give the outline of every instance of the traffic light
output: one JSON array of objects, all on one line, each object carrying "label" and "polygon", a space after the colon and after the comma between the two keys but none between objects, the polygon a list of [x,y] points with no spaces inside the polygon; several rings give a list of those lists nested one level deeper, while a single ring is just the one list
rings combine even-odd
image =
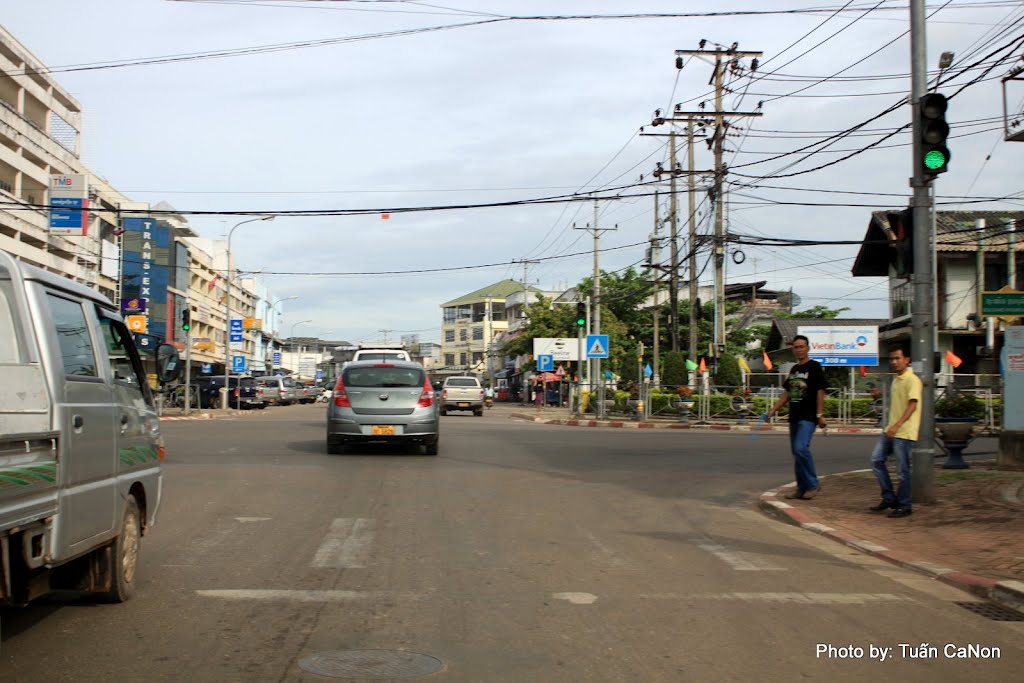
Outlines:
[{"label": "traffic light", "polygon": [[190,308],[184,308],[181,312],[181,329],[187,333],[190,329],[191,325],[190,324]]},{"label": "traffic light", "polygon": [[913,239],[914,227],[912,207],[898,212],[886,214],[894,237],[889,254],[889,262],[895,268],[897,277],[909,277],[914,271]]},{"label": "traffic light", "polygon": [[949,126],[945,119],[948,104],[946,96],[936,93],[923,95],[919,102],[921,149],[921,160],[923,172],[926,179],[931,179],[936,175],[947,171],[950,152],[946,144],[946,140],[949,134]]},{"label": "traffic light", "polygon": [[576,308],[576,315],[575,322],[577,327],[581,328],[585,327],[587,323],[586,316],[586,304],[583,302],[578,302]]}]

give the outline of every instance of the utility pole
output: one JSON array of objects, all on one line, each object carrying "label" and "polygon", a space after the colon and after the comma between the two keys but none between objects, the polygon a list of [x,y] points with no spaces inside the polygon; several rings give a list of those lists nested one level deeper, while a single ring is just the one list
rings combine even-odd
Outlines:
[{"label": "utility pole", "polygon": [[[523,267],[523,278],[522,282],[523,288],[523,300],[521,316],[524,325],[527,318],[528,292],[528,265],[540,263],[536,260],[524,259],[513,260],[513,263],[521,263]],[[525,372],[523,372],[523,384],[522,389],[524,404],[528,404],[529,392],[529,386],[526,381]],[[469,347],[467,346],[467,352]]]},{"label": "utility pole", "polygon": [[923,167],[921,137],[923,124],[918,101],[927,93],[925,0],[910,0],[910,27],[912,90],[910,100],[912,115],[913,147],[912,205],[913,219],[913,257],[912,356],[912,367],[922,382],[922,399],[920,407],[920,437],[915,443],[912,453],[912,493],[914,502],[931,503],[934,499],[934,439],[930,437],[934,432],[934,368],[935,346],[932,328],[935,322],[933,316],[934,282],[932,278],[934,251],[931,241],[930,216],[932,209],[928,180]]},{"label": "utility pole", "polygon": [[[717,45],[714,50],[676,50],[677,66],[681,64],[678,58],[685,56],[694,56],[714,59],[714,71],[709,82],[715,89],[714,112],[697,111],[683,112],[677,107],[672,120],[692,120],[692,116],[704,120],[713,119],[715,125],[713,141],[714,163],[714,180],[713,199],[715,203],[715,232],[713,254],[715,265],[715,300],[714,357],[718,358],[720,349],[725,343],[725,278],[724,265],[726,246],[725,221],[723,195],[724,179],[727,169],[723,161],[724,142],[729,126],[728,117],[761,117],[762,112],[728,112],[723,110],[724,75],[727,64],[737,65],[740,58],[759,57],[764,53],[755,51],[739,51],[734,43],[729,49]],[[691,312],[691,330],[695,320]],[[695,302],[691,298],[691,309]]]},{"label": "utility pole", "polygon": [[[696,262],[696,207],[694,145],[693,117],[688,120],[687,132],[688,150],[688,189],[689,207],[688,238],[689,242],[688,264],[689,328],[688,358],[695,363],[698,355],[698,324],[701,313],[696,304],[698,297],[698,288]],[[696,389],[696,383],[691,388]]]},{"label": "utility pole", "polygon": [[[598,228],[599,207],[596,198],[594,204],[594,222],[592,226],[573,229],[583,229],[592,232],[594,241],[593,262],[593,291],[591,299],[592,303],[588,320],[590,327],[590,334],[599,335],[601,330],[600,323],[601,298],[600,289],[599,244],[601,232],[617,230],[617,226],[613,228]],[[597,417],[604,417],[604,382],[601,376],[601,358],[591,359],[592,364],[589,373],[591,385],[595,379],[597,383]],[[591,387],[591,395],[593,395],[593,387]]]},{"label": "utility pole", "polygon": [[[660,386],[660,320],[659,299],[660,282],[656,273],[653,278],[653,356],[653,386]],[[654,202],[654,231],[651,248],[650,266],[653,272],[656,263],[660,266],[661,254],[661,247],[659,205],[660,198],[658,191],[655,189]]]}]

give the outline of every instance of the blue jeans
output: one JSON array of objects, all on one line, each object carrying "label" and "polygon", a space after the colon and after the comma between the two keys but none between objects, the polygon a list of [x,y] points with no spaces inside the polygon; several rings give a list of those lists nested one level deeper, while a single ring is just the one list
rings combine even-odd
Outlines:
[{"label": "blue jeans", "polygon": [[[888,502],[896,502],[898,508],[912,509],[910,464],[912,450],[915,442],[907,439],[889,438],[883,433],[879,439],[871,456],[871,460],[874,473],[879,482],[883,499]],[[893,485],[887,469],[887,458],[893,454],[896,458],[896,465],[899,478],[899,488],[894,492]]]},{"label": "blue jeans", "polygon": [[800,420],[789,423],[791,450],[794,458],[795,474],[798,492],[803,492],[817,489],[819,484],[812,455],[810,449],[810,442],[817,425],[814,421]]}]

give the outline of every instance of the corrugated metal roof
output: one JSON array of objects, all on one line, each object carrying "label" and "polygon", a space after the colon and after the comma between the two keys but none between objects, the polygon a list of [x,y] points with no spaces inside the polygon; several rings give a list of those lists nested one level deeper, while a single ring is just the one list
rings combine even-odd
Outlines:
[{"label": "corrugated metal roof", "polygon": [[[475,291],[441,304],[442,307],[447,307],[472,303],[483,302],[489,299],[504,299],[515,293],[523,291],[523,283],[510,279],[506,279],[487,286]],[[537,292],[541,291],[533,287],[527,287],[528,291]]]}]

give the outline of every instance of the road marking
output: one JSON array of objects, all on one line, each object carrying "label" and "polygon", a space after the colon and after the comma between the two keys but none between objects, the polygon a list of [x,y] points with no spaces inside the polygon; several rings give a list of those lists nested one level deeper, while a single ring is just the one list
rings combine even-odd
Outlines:
[{"label": "road marking", "polygon": [[704,594],[680,594],[676,593],[660,594],[639,594],[638,598],[661,600],[671,599],[682,600],[711,600],[722,601],[731,600],[762,603],[767,602],[824,605],[849,604],[872,604],[882,602],[908,602],[912,599],[888,593],[871,594],[857,593],[785,593],[777,592],[755,593],[736,593]]},{"label": "road marking", "polygon": [[611,568],[620,569],[630,569],[635,568],[633,564],[621,557],[613,550],[608,546],[603,543],[591,532],[580,528],[585,537],[599,550],[601,554],[597,564],[603,564]]},{"label": "road marking", "polygon": [[242,523],[258,522],[263,521],[268,521],[272,518],[264,517],[236,517],[235,520]]},{"label": "road marking", "polygon": [[573,604],[593,604],[598,598],[597,596],[589,593],[581,592],[565,592],[561,593],[555,593],[551,596],[556,599],[565,600]]},{"label": "road marking", "polygon": [[330,530],[317,551],[311,565],[313,567],[347,568],[360,568],[366,566],[375,534],[375,520],[362,518],[337,518],[332,521]]},{"label": "road marking", "polygon": [[730,550],[724,546],[716,544],[705,543],[697,545],[701,549],[711,553],[726,563],[733,569],[739,571],[780,571],[784,568],[772,564],[751,553]]},{"label": "road marking", "polygon": [[375,591],[317,590],[284,590],[262,589],[225,589],[223,590],[197,590],[196,594],[200,596],[231,600],[262,600],[316,603],[349,601],[358,600],[375,600],[389,598],[413,599],[419,597],[416,593],[399,593]]}]

